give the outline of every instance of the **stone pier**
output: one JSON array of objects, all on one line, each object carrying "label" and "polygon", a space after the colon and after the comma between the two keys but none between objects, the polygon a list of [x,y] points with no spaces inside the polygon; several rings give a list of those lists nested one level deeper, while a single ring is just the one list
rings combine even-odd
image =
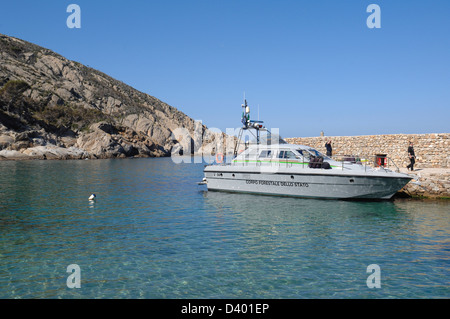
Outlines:
[{"label": "stone pier", "polygon": [[400,171],[414,176],[414,180],[407,184],[400,192],[414,197],[439,198],[443,198],[450,199],[450,168],[419,168],[412,172],[407,170],[406,168],[401,168]]}]

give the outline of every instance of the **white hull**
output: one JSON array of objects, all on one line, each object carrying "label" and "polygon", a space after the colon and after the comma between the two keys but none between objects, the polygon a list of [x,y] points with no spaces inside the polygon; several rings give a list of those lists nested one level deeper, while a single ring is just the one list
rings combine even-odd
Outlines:
[{"label": "white hull", "polygon": [[208,190],[234,192],[314,198],[343,199],[389,199],[399,190],[408,183],[411,179],[408,175],[395,173],[377,172],[368,173],[334,170],[310,169],[306,168],[294,171],[280,170],[274,173],[261,171],[251,171],[231,165],[225,166],[208,166],[205,170]]}]

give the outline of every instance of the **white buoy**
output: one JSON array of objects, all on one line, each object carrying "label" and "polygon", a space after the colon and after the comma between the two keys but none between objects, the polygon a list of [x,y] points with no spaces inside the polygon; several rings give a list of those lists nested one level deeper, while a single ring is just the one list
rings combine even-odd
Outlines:
[{"label": "white buoy", "polygon": [[97,195],[93,194],[89,197],[89,200],[92,200],[90,201],[95,200],[96,196]]}]

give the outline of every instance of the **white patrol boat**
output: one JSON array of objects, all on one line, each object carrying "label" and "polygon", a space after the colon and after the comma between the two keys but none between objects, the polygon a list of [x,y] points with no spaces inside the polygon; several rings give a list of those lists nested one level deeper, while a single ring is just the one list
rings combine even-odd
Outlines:
[{"label": "white patrol boat", "polygon": [[[246,101],[243,105],[242,126],[235,148],[233,160],[229,163],[218,163],[206,166],[204,170],[204,178],[202,184],[206,184],[209,191],[223,191],[312,198],[343,199],[389,199],[412,179],[411,176],[388,169],[385,165],[393,162],[388,158],[383,158],[382,166],[376,167],[369,166],[367,161],[362,161],[356,157],[350,157],[339,159],[331,158],[308,146],[288,144],[278,136],[274,136],[263,126],[261,121],[251,121],[249,108]],[[256,143],[245,145],[245,149],[238,154],[239,144],[244,130],[256,130]],[[268,132],[265,141],[260,135],[260,131]]]}]

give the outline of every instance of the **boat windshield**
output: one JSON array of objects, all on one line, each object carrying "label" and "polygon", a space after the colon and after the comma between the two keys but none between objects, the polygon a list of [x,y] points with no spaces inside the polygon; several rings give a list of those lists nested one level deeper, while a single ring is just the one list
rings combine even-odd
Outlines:
[{"label": "boat windshield", "polygon": [[308,151],[312,153],[314,156],[319,157],[325,157],[323,154],[318,151],[314,149],[308,149]]},{"label": "boat windshield", "polygon": [[321,157],[325,159],[326,159],[330,158],[326,156],[320,152],[314,149],[310,148],[306,149],[297,149],[296,151],[302,155],[303,156],[307,158],[309,158],[311,155],[317,157]]}]

